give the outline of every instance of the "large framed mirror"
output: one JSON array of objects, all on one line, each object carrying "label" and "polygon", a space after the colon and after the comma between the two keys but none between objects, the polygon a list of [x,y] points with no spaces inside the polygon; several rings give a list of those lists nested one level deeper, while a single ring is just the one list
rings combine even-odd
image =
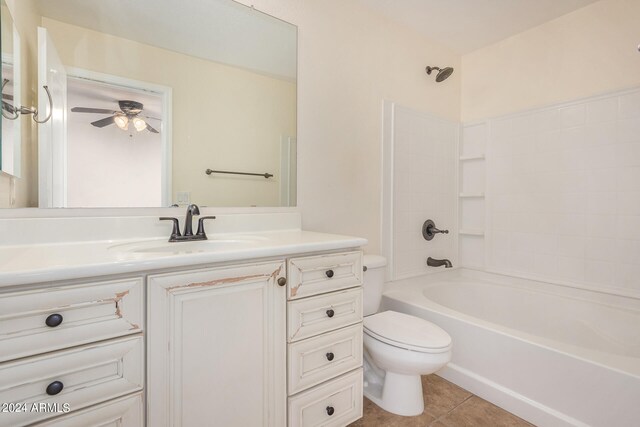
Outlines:
[{"label": "large framed mirror", "polygon": [[[296,205],[297,147],[296,131],[297,77],[297,27],[232,0],[192,0],[185,4],[169,0],[21,0],[20,13],[33,15],[19,21],[37,23],[37,28],[20,29],[37,39],[37,69],[38,111],[51,113],[51,119],[37,126],[37,155],[28,165],[37,176],[38,207],[160,207],[196,203],[203,206],[230,207],[275,207]],[[44,85],[52,97],[50,105]],[[3,41],[3,72],[5,46]]]}]

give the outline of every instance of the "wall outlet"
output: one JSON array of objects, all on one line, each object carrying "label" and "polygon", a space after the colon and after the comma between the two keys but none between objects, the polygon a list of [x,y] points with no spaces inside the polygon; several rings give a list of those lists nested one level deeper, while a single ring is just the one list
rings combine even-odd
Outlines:
[{"label": "wall outlet", "polygon": [[177,203],[180,204],[190,204],[190,192],[177,192]]}]

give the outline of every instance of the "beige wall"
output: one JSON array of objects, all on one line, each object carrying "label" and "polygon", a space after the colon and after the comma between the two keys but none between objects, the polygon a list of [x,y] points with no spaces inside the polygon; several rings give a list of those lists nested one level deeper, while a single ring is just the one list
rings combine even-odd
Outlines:
[{"label": "beige wall", "polygon": [[[23,140],[22,149],[21,166],[22,174],[20,178],[14,178],[0,172],[0,208],[37,206],[37,128],[29,116],[19,118]],[[8,7],[12,12],[15,20],[15,24],[21,38],[21,78],[22,104],[26,106],[36,105],[37,81],[37,28],[40,19],[32,0],[6,0]],[[15,189],[12,191],[11,185],[15,185]],[[16,196],[13,201],[12,192]]]},{"label": "beige wall", "polygon": [[[459,119],[460,88],[460,57],[449,50],[351,1],[337,0],[241,0],[246,4],[252,4],[258,9],[293,23],[299,27],[298,112],[298,201],[305,229],[362,236],[369,239],[368,252],[380,252],[382,99],[389,99],[405,106],[453,120]],[[436,84],[424,71],[425,65],[456,66],[456,73],[444,83]]]},{"label": "beige wall", "polygon": [[462,59],[462,118],[465,122],[579,98],[640,85],[640,53],[636,50],[640,40],[640,0],[603,0],[542,25],[466,55]]},{"label": "beige wall", "polygon": [[[48,30],[65,65],[170,87],[172,91],[173,161],[173,187],[174,201],[177,192],[190,192],[192,201],[201,205],[216,206],[277,206],[279,202],[280,135],[295,136],[295,83],[157,48],[49,19],[43,17],[43,24]],[[276,176],[272,179],[218,175],[208,177],[204,172],[207,168],[232,171],[269,172]]]}]

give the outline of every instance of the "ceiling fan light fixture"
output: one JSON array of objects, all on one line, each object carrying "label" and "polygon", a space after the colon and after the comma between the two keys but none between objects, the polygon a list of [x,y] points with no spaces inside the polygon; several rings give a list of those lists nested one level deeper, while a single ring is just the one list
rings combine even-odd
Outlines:
[{"label": "ceiling fan light fixture", "polygon": [[125,116],[121,115],[119,115],[113,118],[114,122],[120,129],[124,130],[128,130],[129,119]]},{"label": "ceiling fan light fixture", "polygon": [[142,119],[138,117],[137,117],[133,119],[133,124],[135,128],[139,133],[147,128],[147,123]]}]

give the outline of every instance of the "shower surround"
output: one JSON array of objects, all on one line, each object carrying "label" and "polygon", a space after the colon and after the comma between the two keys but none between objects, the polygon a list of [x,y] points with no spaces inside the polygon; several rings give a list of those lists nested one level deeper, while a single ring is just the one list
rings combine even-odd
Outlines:
[{"label": "shower surround", "polygon": [[630,90],[488,120],[487,173],[487,270],[585,288],[640,299],[640,90]]},{"label": "shower surround", "polygon": [[[410,277],[440,271],[426,265],[427,258],[448,259],[457,266],[456,164],[459,129],[459,123],[446,120],[390,102],[384,102],[384,129],[385,133],[383,149],[384,172],[383,185],[383,253],[390,261],[390,278]],[[430,242],[423,239],[422,226],[427,219],[433,220],[438,228],[450,230],[449,234],[437,234]]]},{"label": "shower surround", "polygon": [[[474,122],[462,125],[462,137],[458,148],[459,124],[389,102],[385,103],[383,157],[384,161],[383,246],[391,263],[390,280],[432,272],[424,264],[427,257],[452,259],[454,265],[549,282],[640,299],[640,134],[640,89],[631,89]],[[433,219],[439,227],[453,232],[426,242],[418,231],[425,219]],[[458,264],[458,230],[460,260]]]}]

